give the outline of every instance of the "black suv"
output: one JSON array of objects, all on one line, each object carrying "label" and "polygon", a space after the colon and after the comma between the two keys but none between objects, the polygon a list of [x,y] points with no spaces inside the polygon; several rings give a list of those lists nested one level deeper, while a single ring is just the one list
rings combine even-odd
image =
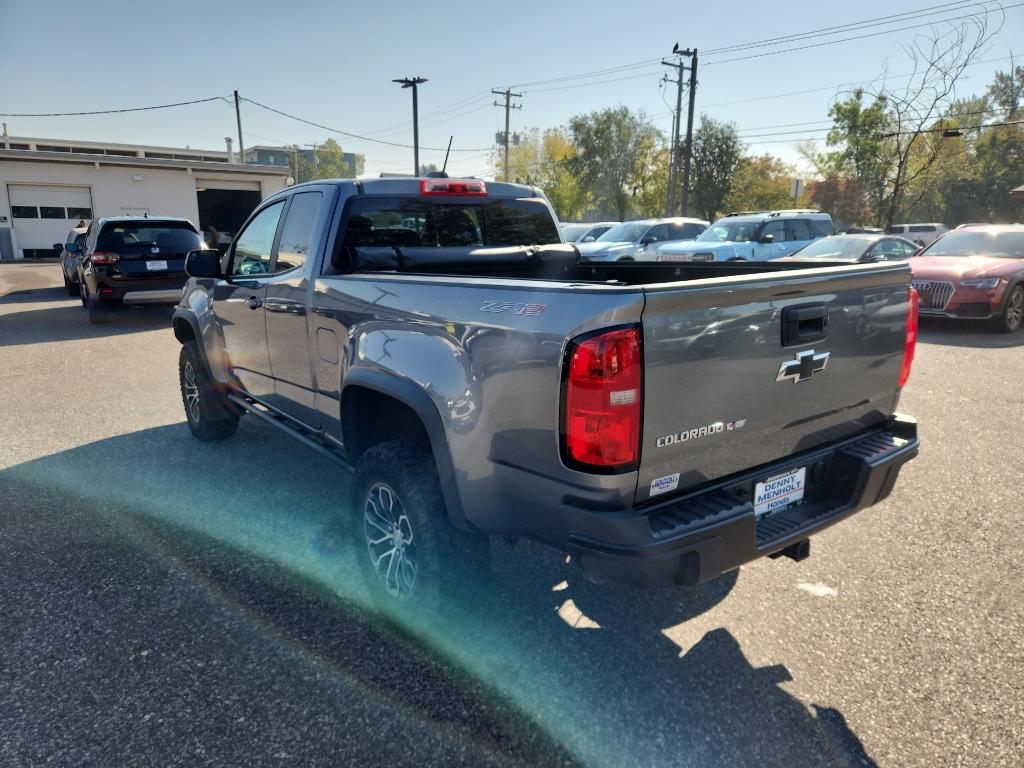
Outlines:
[{"label": "black suv", "polygon": [[123,216],[96,219],[89,228],[79,266],[82,305],[88,310],[90,323],[106,322],[109,311],[120,306],[150,304],[176,304],[188,277],[183,268],[188,253],[205,247],[197,229],[189,220],[171,217],[154,217]]}]

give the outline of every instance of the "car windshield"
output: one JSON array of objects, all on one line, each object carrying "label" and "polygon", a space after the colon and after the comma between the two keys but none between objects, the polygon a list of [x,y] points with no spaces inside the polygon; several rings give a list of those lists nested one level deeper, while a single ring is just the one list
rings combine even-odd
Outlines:
[{"label": "car windshield", "polygon": [[948,234],[938,240],[922,252],[921,256],[940,256],[955,257],[979,256],[1024,259],[1024,231],[975,230],[954,232]]},{"label": "car windshield", "polygon": [[572,242],[576,240],[586,232],[590,227],[590,225],[584,224],[563,224],[561,227],[563,238],[568,242]]},{"label": "car windshield", "polygon": [[596,239],[599,241],[606,242],[635,242],[640,240],[650,227],[650,223],[626,222],[613,227]]},{"label": "car windshield", "polygon": [[760,221],[749,221],[719,220],[706,229],[696,240],[700,241],[723,242],[749,242]]},{"label": "car windshield", "polygon": [[792,255],[792,259],[816,259],[842,261],[855,261],[859,259],[874,241],[874,238],[864,237],[852,237],[845,236],[822,238],[812,242]]}]

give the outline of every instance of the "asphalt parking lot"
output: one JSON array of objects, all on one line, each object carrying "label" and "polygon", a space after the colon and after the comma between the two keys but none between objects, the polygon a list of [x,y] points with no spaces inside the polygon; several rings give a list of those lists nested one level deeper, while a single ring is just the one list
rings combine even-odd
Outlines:
[{"label": "asphalt parking lot", "polygon": [[887,501],[814,538],[810,560],[760,561],[698,589],[641,591],[585,582],[559,554],[533,545],[497,545],[493,601],[450,626],[410,637],[394,633],[368,611],[336,512],[346,495],[347,475],[263,424],[245,420],[236,437],[215,446],[195,442],[184,423],[176,372],[178,346],[169,328],[169,309],[134,310],[103,326],[90,326],[77,300],[63,294],[56,264],[0,265],[0,766],[159,765],[497,765],[848,766],[1021,765],[1024,748],[1024,455],[1024,332],[1008,338],[969,325],[926,323],[901,409],[921,420],[922,450]]}]

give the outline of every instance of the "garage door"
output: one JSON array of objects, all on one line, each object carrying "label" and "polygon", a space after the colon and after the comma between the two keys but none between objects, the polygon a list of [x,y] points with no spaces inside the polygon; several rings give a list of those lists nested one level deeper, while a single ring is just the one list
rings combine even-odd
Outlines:
[{"label": "garage door", "polygon": [[26,258],[53,255],[52,244],[65,242],[69,230],[81,220],[90,221],[93,216],[91,190],[86,186],[9,184],[8,189],[13,225],[18,247]]}]

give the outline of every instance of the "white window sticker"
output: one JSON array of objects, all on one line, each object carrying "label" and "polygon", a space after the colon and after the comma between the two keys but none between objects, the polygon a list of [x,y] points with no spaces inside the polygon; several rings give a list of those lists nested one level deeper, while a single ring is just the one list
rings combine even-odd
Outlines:
[{"label": "white window sticker", "polygon": [[678,487],[680,476],[679,472],[671,475],[652,480],[650,486],[650,497],[674,490]]}]

